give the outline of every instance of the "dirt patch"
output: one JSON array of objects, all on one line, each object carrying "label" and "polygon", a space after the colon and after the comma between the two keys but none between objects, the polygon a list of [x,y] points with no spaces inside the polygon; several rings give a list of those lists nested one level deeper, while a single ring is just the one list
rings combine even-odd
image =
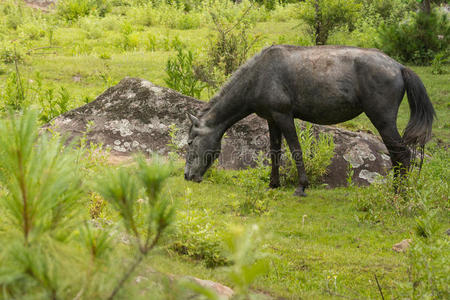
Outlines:
[{"label": "dirt patch", "polygon": [[57,0],[24,0],[24,1],[26,5],[35,9],[39,9],[44,11],[48,11],[54,7],[54,5],[56,5]]}]

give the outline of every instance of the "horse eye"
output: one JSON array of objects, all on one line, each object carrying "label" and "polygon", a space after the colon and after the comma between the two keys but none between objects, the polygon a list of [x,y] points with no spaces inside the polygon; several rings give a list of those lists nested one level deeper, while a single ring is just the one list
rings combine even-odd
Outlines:
[{"label": "horse eye", "polygon": [[188,140],[187,144],[190,146],[192,144],[192,140]]}]

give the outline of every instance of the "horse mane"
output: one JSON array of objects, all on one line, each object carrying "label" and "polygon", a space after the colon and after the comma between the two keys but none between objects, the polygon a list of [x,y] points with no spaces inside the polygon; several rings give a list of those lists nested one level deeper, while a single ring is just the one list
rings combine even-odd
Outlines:
[{"label": "horse mane", "polygon": [[255,64],[261,56],[267,49],[271,47],[271,46],[265,48],[251,58],[244,64],[239,67],[226,82],[219,91],[220,92],[216,93],[199,113],[198,117],[201,117],[207,113],[217,102],[221,100],[223,96],[229,92],[237,83],[242,82],[241,77],[244,74],[255,65]]}]

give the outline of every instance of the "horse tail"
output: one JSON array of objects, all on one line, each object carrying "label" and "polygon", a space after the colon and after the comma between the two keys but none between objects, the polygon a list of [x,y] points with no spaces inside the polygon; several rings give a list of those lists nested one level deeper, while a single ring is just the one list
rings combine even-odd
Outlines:
[{"label": "horse tail", "polygon": [[414,148],[418,146],[422,148],[423,152],[424,145],[431,139],[432,125],[433,121],[436,116],[435,111],[424,86],[417,74],[410,69],[405,67],[401,71],[404,82],[410,109],[410,119],[405,129],[403,136],[403,140],[406,145]]}]

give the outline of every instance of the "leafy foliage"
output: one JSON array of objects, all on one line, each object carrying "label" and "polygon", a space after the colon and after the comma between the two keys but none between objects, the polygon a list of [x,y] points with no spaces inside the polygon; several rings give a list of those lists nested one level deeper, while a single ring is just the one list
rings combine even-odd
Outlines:
[{"label": "leafy foliage", "polygon": [[178,212],[177,217],[176,230],[173,236],[173,241],[170,246],[170,248],[180,254],[185,255],[194,259],[199,260],[209,268],[214,268],[230,264],[229,258],[225,256],[223,249],[222,237],[220,233],[217,229],[217,224],[209,219],[210,212],[205,210],[190,210]]},{"label": "leafy foliage", "polygon": [[299,17],[300,19],[310,26],[310,33],[314,36],[316,45],[325,45],[332,30],[339,26],[347,24],[350,26],[355,23],[361,6],[357,1],[353,0],[346,1],[334,0],[306,0],[300,4]]},{"label": "leafy foliage", "polygon": [[201,81],[196,78],[193,68],[193,61],[194,59],[192,51],[188,50],[185,52],[181,47],[177,47],[177,54],[176,58],[169,58],[166,65],[166,70],[168,78],[164,80],[169,87],[178,91],[185,95],[194,97],[199,98],[201,93],[205,86]]},{"label": "leafy foliage", "polygon": [[[80,211],[79,201],[83,191],[80,174],[75,151],[64,148],[62,141],[57,138],[52,140],[47,134],[39,135],[37,128],[37,112],[26,112],[23,117],[17,119],[12,114],[0,123],[0,162],[1,180],[5,193],[0,197],[1,210],[4,214],[4,219],[10,228],[1,234],[2,244],[10,246],[1,249],[1,256],[6,258],[7,263],[1,266],[0,286],[4,287],[12,297],[19,297],[31,291],[47,294],[52,297],[56,297],[62,287],[58,285],[57,268],[54,261],[57,252],[47,252],[48,246],[59,248],[58,243],[69,239],[79,221]],[[12,242],[8,245],[7,240]]]},{"label": "leafy foliage", "polygon": [[57,136],[51,137],[45,133],[39,135],[37,126],[38,116],[37,111],[28,111],[18,118],[12,114],[0,122],[0,178],[1,182],[0,213],[4,222],[0,227],[0,240],[3,246],[0,250],[2,261],[0,268],[0,286],[4,297],[21,298],[31,295],[38,298],[74,298],[81,290],[87,298],[105,298],[112,299],[124,289],[128,290],[126,282],[143,259],[156,245],[163,232],[172,221],[173,207],[166,198],[160,195],[165,179],[170,175],[170,168],[155,157],[150,165],[142,157],[136,160],[137,170],[123,169],[106,171],[98,187],[98,192],[116,208],[138,253],[135,260],[121,265],[127,270],[117,273],[122,274],[117,283],[114,278],[104,281],[105,271],[118,261],[112,259],[113,252],[111,233],[108,229],[93,226],[91,222],[85,220],[83,204],[86,196],[86,187],[81,179],[86,175],[82,162],[83,151],[64,146],[64,141]]},{"label": "leafy foliage", "polygon": [[429,14],[422,12],[413,14],[410,18],[402,22],[382,27],[381,37],[382,47],[385,52],[389,55],[396,57],[404,62],[411,62],[417,64],[429,64],[439,52],[449,52],[450,37],[450,22],[448,18],[445,14],[439,14],[433,11]]},{"label": "leafy foliage", "polygon": [[91,14],[97,14],[100,16],[104,16],[111,8],[111,6],[107,0],[59,0],[57,6],[57,12],[64,20],[69,21],[76,21],[78,18],[90,15]]}]

